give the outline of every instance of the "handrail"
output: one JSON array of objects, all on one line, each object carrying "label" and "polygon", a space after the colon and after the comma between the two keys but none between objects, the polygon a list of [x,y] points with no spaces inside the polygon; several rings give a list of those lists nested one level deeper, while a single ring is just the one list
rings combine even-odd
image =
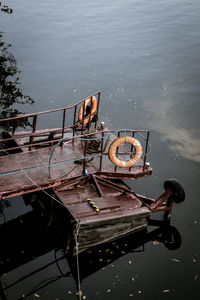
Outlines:
[{"label": "handrail", "polygon": [[[85,129],[91,127],[91,118],[95,113],[98,117],[99,104],[100,100],[100,91],[97,92],[93,94],[78,102],[77,103],[66,107],[58,108],[46,111],[34,113],[23,114],[10,118],[0,119],[0,126],[4,122],[13,122],[10,126],[10,131],[12,132],[11,137],[8,137],[0,139],[0,143],[8,142],[15,140],[15,142],[20,139],[25,138],[29,138],[29,142],[23,145],[15,146],[12,150],[16,150],[21,148],[28,147],[31,151],[31,147],[41,144],[45,144],[45,142],[36,140],[34,144],[34,138],[39,137],[46,136],[54,131],[54,135],[61,133],[62,139],[65,133],[68,129],[72,129],[74,137],[76,131],[80,130],[82,134]],[[57,112],[60,111],[64,114],[63,115],[60,121],[61,121],[60,127],[53,129],[54,128],[46,129],[36,130],[37,124],[38,116],[43,115],[49,113]],[[92,99],[93,95],[97,97],[97,110],[93,113],[90,112],[89,116],[89,122],[85,126],[83,121],[88,118],[88,115],[85,115],[85,103],[87,99]],[[17,132],[17,136],[15,133],[19,123],[19,120],[25,119],[32,118],[32,124],[30,132],[21,133],[19,129]],[[65,127],[66,116],[66,112],[69,110],[73,110],[74,115],[72,120],[73,124]],[[83,105],[83,119],[79,121],[78,114],[78,109],[80,105]],[[11,150],[8,146],[7,149],[2,149],[0,152],[7,150]],[[48,140],[54,142],[53,136]],[[97,117],[94,127],[97,128]]]},{"label": "handrail", "polygon": [[75,108],[75,106],[77,106],[88,99],[89,98],[90,98],[98,94],[100,94],[100,91],[99,91],[97,92],[96,92],[80,101],[75,104],[68,106],[60,108],[58,108],[50,110],[39,112],[34,113],[22,114],[19,115],[14,117],[2,119],[0,119],[0,122],[3,122],[15,120],[23,118],[27,118],[36,116],[49,113],[55,112],[63,110]]}]

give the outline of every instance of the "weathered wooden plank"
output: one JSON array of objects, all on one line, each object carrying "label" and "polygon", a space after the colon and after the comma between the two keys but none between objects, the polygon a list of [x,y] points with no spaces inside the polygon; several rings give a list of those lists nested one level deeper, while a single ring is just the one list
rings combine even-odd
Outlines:
[{"label": "weathered wooden plank", "polygon": [[148,213],[145,215],[139,215],[126,217],[115,218],[109,221],[107,220],[101,221],[101,223],[96,226],[89,227],[81,226],[78,237],[79,247],[79,253],[91,247],[104,243],[108,241],[112,241],[116,239],[126,235],[143,229],[147,227],[147,216],[150,214]]}]

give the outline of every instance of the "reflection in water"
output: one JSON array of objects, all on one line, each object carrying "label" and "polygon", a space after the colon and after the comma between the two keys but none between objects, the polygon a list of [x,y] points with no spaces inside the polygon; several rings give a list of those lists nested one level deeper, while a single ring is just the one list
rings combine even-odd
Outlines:
[{"label": "reflection in water", "polygon": [[[0,118],[7,118],[15,116],[21,112],[11,106],[15,104],[33,104],[34,100],[30,96],[24,95],[20,88],[19,75],[20,71],[17,68],[17,64],[16,60],[10,50],[11,45],[4,42],[2,33],[0,31]],[[12,14],[13,10],[7,6],[0,3],[0,11],[8,14]],[[27,120],[23,120],[23,124],[19,125],[24,126],[28,124]],[[7,130],[9,127],[9,123],[5,126]]]},{"label": "reflection in water", "polygon": [[[57,213],[50,225],[48,218],[43,216],[38,212],[33,210],[19,217],[5,223],[0,226],[1,245],[0,252],[0,260],[1,264],[0,275],[6,274],[7,281],[3,280],[0,283],[0,296],[4,299],[12,299],[8,297],[10,289],[23,286],[23,289],[19,295],[16,294],[16,299],[25,299],[32,295],[37,296],[43,288],[52,289],[55,282],[64,278],[67,282],[71,275],[74,279],[76,284],[78,284],[77,277],[77,262],[75,256],[65,255],[65,253],[68,232],[67,229],[69,224],[66,215],[62,215],[64,211],[57,208]],[[181,238],[180,234],[176,228],[161,222],[157,228],[149,232],[146,230],[136,233],[110,243],[104,244],[88,250],[79,255],[79,260],[80,280],[84,279],[129,253],[139,253],[145,251],[144,245],[152,240],[158,243],[162,243],[170,250],[174,250],[180,247],[181,243]],[[45,257],[54,251],[54,259],[46,261]],[[54,266],[56,271],[50,277],[48,269]],[[43,256],[42,263],[38,264],[36,258]],[[31,280],[31,289],[28,285],[28,292],[26,284],[28,279]],[[19,267],[25,265],[25,272],[21,271]],[[66,271],[62,271],[66,269],[66,263],[69,266]],[[152,220],[150,225],[156,225]],[[12,270],[16,270],[13,277]],[[61,225],[61,220],[65,221]]]},{"label": "reflection in water", "polygon": [[165,99],[162,101],[156,101],[156,111],[155,108],[155,102],[149,101],[145,103],[145,108],[149,111],[152,116],[150,123],[150,127],[161,134],[163,141],[167,142],[171,150],[182,157],[196,162],[200,162],[200,151],[199,153],[200,145],[200,128],[181,128],[177,119],[175,118],[171,119],[171,115],[173,114],[173,102],[169,99]]},{"label": "reflection in water", "polygon": [[17,68],[17,64],[15,59],[13,55],[9,50],[11,46],[10,44],[6,44],[3,40],[2,34],[0,34],[0,105],[1,109],[0,118],[6,118],[14,116],[20,112],[12,107],[15,103],[22,104],[27,104],[25,103],[33,104],[34,102],[30,96],[24,95],[19,86],[20,86],[19,78],[18,76],[20,72]]}]

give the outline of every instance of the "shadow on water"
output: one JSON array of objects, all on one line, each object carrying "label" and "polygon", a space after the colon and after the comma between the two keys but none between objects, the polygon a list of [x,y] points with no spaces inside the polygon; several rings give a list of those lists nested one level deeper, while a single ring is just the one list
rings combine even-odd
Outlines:
[{"label": "shadow on water", "polygon": [[[0,225],[1,246],[0,249],[0,261],[1,265],[0,272],[0,276],[11,273],[11,282],[5,284],[0,281],[0,296],[3,300],[10,299],[6,296],[10,289],[17,288],[17,285],[21,284],[25,287],[23,283],[25,280],[30,279],[35,275],[39,278],[43,278],[40,273],[44,272],[48,279],[43,280],[34,286],[34,278],[28,292],[24,293],[22,297],[16,295],[16,299],[25,299],[32,295],[36,295],[42,289],[49,289],[54,283],[62,278],[72,277],[75,283],[78,287],[77,261],[75,256],[65,254],[65,250],[67,246],[67,241],[71,231],[70,224],[70,219],[65,210],[59,206],[54,207],[54,214],[48,217],[48,214],[41,213],[36,205],[32,210]],[[81,281],[122,257],[130,253],[139,253],[145,251],[145,245],[151,241],[158,243],[162,243],[170,250],[177,250],[181,245],[181,236],[178,230],[174,227],[161,221],[149,220],[149,225],[156,226],[153,230],[146,229],[111,242],[97,246],[79,254],[79,275]],[[25,268],[25,273],[19,271],[18,275],[13,277],[11,272],[18,268],[27,264],[44,255],[48,255],[51,251],[54,253],[54,259],[43,264],[34,263],[33,271],[30,267]],[[57,267],[59,275],[49,278],[48,268],[52,266]],[[63,272],[60,267],[62,263],[67,263],[69,267],[67,272]],[[58,259],[58,252],[60,253]]]},{"label": "shadow on water", "polygon": [[[21,85],[19,76],[20,72],[18,69],[16,60],[10,49],[11,49],[11,44],[7,44],[4,40],[3,32],[0,32],[0,118],[9,118],[17,115],[22,113],[17,109],[12,107],[16,104],[33,104],[34,100],[29,96],[24,94],[20,86]],[[0,11],[4,13],[11,14],[13,13],[13,10],[7,6],[0,3]],[[28,120],[22,118],[22,123],[18,125],[24,127],[28,125]],[[4,124],[5,128],[3,129],[9,130],[9,122],[6,123],[8,124]]]}]

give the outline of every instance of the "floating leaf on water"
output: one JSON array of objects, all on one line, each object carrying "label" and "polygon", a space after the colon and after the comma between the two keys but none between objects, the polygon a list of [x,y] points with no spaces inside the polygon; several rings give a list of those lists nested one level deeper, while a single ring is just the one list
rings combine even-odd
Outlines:
[{"label": "floating leaf on water", "polygon": [[198,279],[198,275],[196,273],[194,276],[195,281],[196,280]]},{"label": "floating leaf on water", "polygon": [[164,293],[167,293],[171,291],[168,289],[163,290]]},{"label": "floating leaf on water", "polygon": [[105,252],[108,253],[111,251],[111,250],[107,248],[106,250],[105,248]]},{"label": "floating leaf on water", "polygon": [[121,251],[122,254],[125,254],[125,251]]},{"label": "floating leaf on water", "polygon": [[102,258],[98,260],[101,262],[104,260]]},{"label": "floating leaf on water", "polygon": [[68,294],[72,294],[72,293],[69,289]]},{"label": "floating leaf on water", "polygon": [[40,297],[40,295],[36,293],[34,293],[34,296],[38,298]]},{"label": "floating leaf on water", "polygon": [[153,245],[159,245],[161,243],[159,241],[155,240],[154,242],[153,240]]},{"label": "floating leaf on water", "polygon": [[170,259],[175,262],[178,262],[179,264],[180,260],[174,258]]},{"label": "floating leaf on water", "polygon": [[76,295],[82,297],[82,291],[81,290],[77,292],[76,291]]},{"label": "floating leaf on water", "polygon": [[136,278],[132,277],[132,281],[135,281],[135,279]]}]

